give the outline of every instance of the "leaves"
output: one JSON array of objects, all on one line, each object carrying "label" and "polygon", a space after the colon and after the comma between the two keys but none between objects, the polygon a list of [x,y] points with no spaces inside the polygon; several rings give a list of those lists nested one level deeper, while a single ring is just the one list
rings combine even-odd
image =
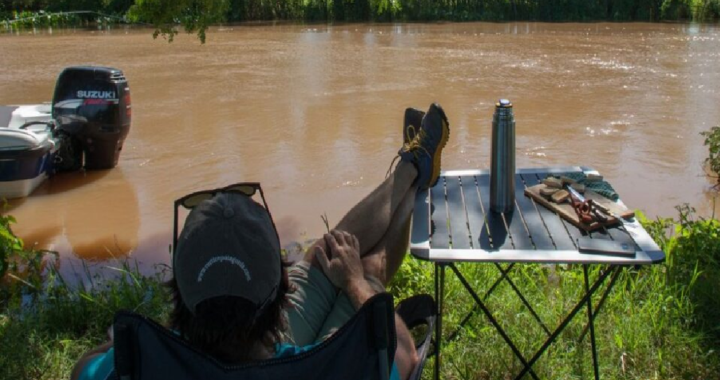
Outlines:
[{"label": "leaves", "polygon": [[[10,225],[16,223],[15,218],[10,215],[0,215],[0,279],[2,279],[6,273],[9,267],[10,261],[16,251],[22,250],[23,244],[22,240],[13,234]],[[6,207],[6,203],[3,207]]]},{"label": "leaves", "polygon": [[11,225],[17,223],[12,215],[0,215],[0,313],[9,305],[18,302],[25,295],[36,295],[42,287],[45,279],[47,259],[47,254],[57,255],[55,252],[31,249],[25,249],[23,240],[16,236],[11,229]]},{"label": "leaves", "polygon": [[[690,18],[697,20],[713,20],[720,17],[720,0],[606,0],[602,1],[568,0],[557,2],[546,0],[468,0],[464,1],[400,0],[159,0],[30,0],[16,1],[0,0],[0,27],[5,28],[47,26],[65,26],[93,20],[99,23],[112,21],[103,15],[125,16],[124,20],[139,23],[147,23],[155,27],[153,36],[172,41],[181,29],[191,33],[196,33],[201,42],[205,42],[207,30],[211,25],[226,21],[300,20],[313,21],[428,21],[440,20],[463,21],[498,21],[521,20],[552,21],[585,21],[598,20],[631,21],[684,20]],[[72,15],[67,11],[95,11],[103,14],[83,15]],[[16,20],[18,11],[25,17],[21,23]],[[58,13],[46,14],[41,11]]]},{"label": "leaves", "polygon": [[677,207],[678,219],[669,224],[667,219],[659,219],[653,222],[642,221],[643,225],[666,254],[666,286],[676,287],[674,293],[676,299],[670,301],[676,304],[676,309],[683,305],[689,309],[682,315],[692,318],[692,325],[715,339],[720,338],[720,332],[716,327],[716,322],[720,317],[720,302],[713,291],[720,280],[720,222],[716,219],[705,219],[696,217],[694,208],[684,204]]},{"label": "leaves", "polygon": [[705,137],[704,145],[708,148],[708,156],[704,161],[708,166],[708,167],[718,178],[718,185],[720,185],[720,126],[716,126],[707,131],[701,133],[701,135]]},{"label": "leaves", "polygon": [[144,22],[152,24],[155,28],[153,35],[154,39],[161,36],[171,42],[178,33],[177,25],[181,26],[187,33],[195,33],[203,44],[206,40],[206,32],[210,25],[223,21],[229,9],[229,0],[136,0],[135,4],[128,10],[128,18],[134,22]]}]

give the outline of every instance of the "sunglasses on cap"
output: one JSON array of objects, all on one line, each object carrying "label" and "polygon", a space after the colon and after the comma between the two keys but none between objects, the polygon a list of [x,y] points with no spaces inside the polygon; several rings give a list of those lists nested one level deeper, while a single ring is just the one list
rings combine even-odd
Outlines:
[{"label": "sunglasses on cap", "polygon": [[199,205],[203,201],[208,200],[221,193],[230,193],[243,195],[248,197],[252,197],[259,192],[263,204],[262,205],[267,212],[277,237],[277,229],[269,209],[262,189],[259,182],[242,182],[219,188],[199,191],[188,194],[174,201],[174,220],[173,237],[172,252],[175,253],[178,237],[178,211],[180,207],[191,210]]}]

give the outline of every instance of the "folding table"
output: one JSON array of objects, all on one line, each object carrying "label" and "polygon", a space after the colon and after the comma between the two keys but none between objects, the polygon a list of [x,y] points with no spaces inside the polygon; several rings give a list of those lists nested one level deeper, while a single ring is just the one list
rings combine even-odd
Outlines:
[{"label": "folding table", "polygon": [[[411,252],[416,258],[433,262],[435,266],[435,295],[438,318],[435,327],[435,378],[439,379],[441,362],[445,272],[447,267],[454,273],[488,319],[524,366],[515,379],[522,379],[527,373],[534,379],[538,378],[532,367],[550,345],[583,307],[587,308],[588,322],[582,336],[589,330],[591,342],[595,378],[599,379],[598,361],[595,341],[594,320],[623,267],[655,264],[663,261],[666,257],[638,221],[625,221],[624,228],[610,227],[588,234],[524,195],[524,188],[539,184],[546,176],[580,172],[600,174],[588,167],[547,167],[517,170],[515,180],[515,208],[512,213],[498,214],[490,211],[490,173],[486,170],[444,171],[434,187],[417,193],[412,225]],[[543,322],[509,276],[514,265],[523,263],[540,264],[582,264],[584,272],[584,294],[559,325],[552,330]],[[488,290],[487,297],[503,280],[507,281],[548,337],[529,359],[523,355],[455,264],[460,262],[491,263],[499,269],[501,275]],[[619,241],[635,247],[635,256],[624,256],[580,253],[577,248],[577,239],[582,236]],[[597,279],[591,285],[588,275],[588,265],[605,265]],[[603,292],[597,305],[593,305],[593,295],[609,277],[610,282]],[[469,320],[470,314],[459,325],[463,325]],[[499,263],[510,263],[504,269]]]}]

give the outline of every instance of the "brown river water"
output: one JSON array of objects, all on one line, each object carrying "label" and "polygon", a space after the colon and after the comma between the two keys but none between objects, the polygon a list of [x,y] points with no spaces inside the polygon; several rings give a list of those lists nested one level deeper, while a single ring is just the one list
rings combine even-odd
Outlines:
[{"label": "brown river water", "polygon": [[400,144],[403,109],[409,106],[425,108],[435,100],[444,107],[451,123],[451,136],[443,158],[443,169],[488,168],[493,103],[502,96],[513,100],[517,125],[517,166],[592,165],[609,179],[627,205],[653,216],[676,216],[674,206],[687,201],[706,217],[713,213],[713,201],[702,165],[706,152],[700,132],[720,123],[720,26],[691,24],[617,24],[469,23],[465,24],[335,25],[274,25],[231,26],[212,29],[204,46],[190,35],[180,35],[173,44],[153,39],[149,29],[78,30],[42,31],[0,35],[0,104],[31,104],[50,100],[58,73],[69,65],[105,65],[123,69],[129,81],[133,99],[133,124],[117,168],[103,172],[60,174],[45,183],[27,199],[10,201],[9,211],[19,220],[14,230],[29,243],[60,252],[64,268],[77,267],[75,257],[98,261],[130,254],[145,268],[168,262],[174,199],[193,191],[243,181],[262,182],[284,244],[319,236],[325,228],[320,216],[326,212],[331,224],[382,180]]}]

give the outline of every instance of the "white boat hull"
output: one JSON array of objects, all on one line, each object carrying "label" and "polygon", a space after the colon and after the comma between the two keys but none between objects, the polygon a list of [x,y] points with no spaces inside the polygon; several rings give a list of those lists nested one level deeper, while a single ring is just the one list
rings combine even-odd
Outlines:
[{"label": "white boat hull", "polygon": [[29,196],[36,188],[48,178],[48,173],[40,173],[37,177],[21,180],[0,182],[0,199],[4,198],[5,199],[21,198]]},{"label": "white boat hull", "polygon": [[25,197],[31,194],[53,171],[54,158],[57,148],[52,136],[52,131],[47,125],[39,124],[20,129],[20,127],[29,122],[51,122],[50,105],[33,105],[31,106],[3,107],[4,115],[0,115],[1,122],[0,129],[0,198],[8,199]]}]

